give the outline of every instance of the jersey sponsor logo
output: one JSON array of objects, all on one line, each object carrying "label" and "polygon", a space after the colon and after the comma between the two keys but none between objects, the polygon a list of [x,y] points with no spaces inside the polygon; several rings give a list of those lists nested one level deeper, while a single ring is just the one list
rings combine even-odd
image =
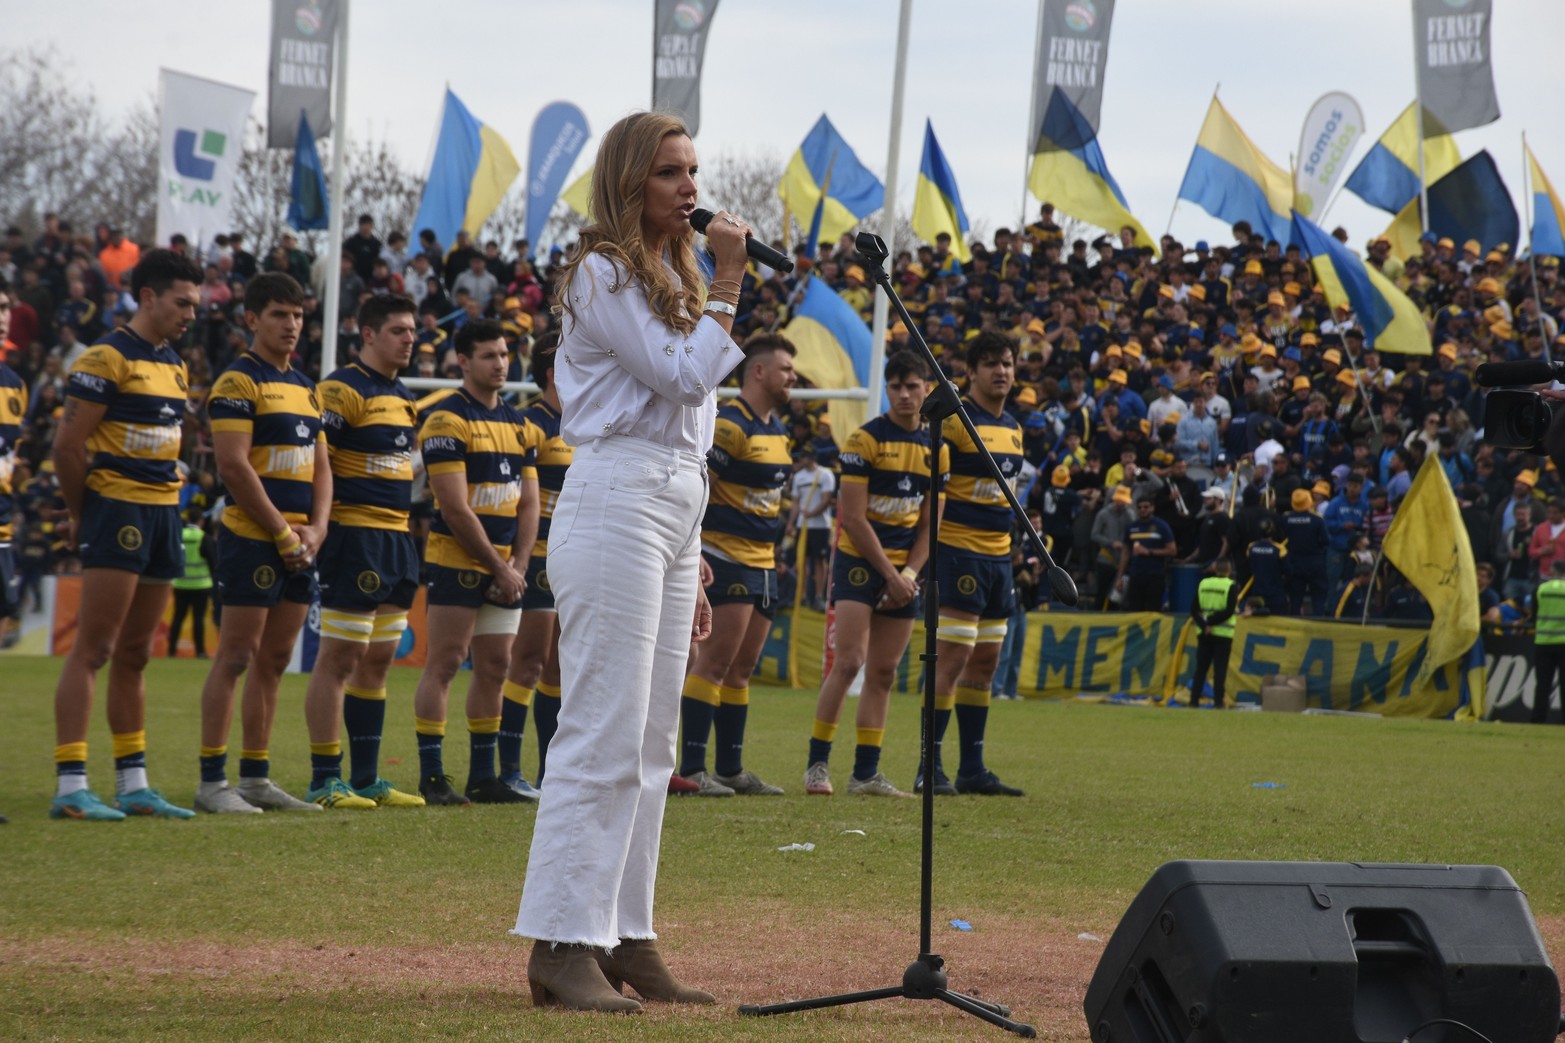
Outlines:
[{"label": "jersey sponsor logo", "polygon": [[107,389],[107,381],[102,377],[77,371],[72,373],[70,378],[72,383],[83,388],[101,393]]},{"label": "jersey sponsor logo", "polygon": [[744,504],[745,510],[752,513],[763,514],[775,513],[779,510],[782,498],[782,490],[778,488],[767,490],[747,490],[744,497]]},{"label": "jersey sponsor logo", "polygon": [[308,438],[310,434],[310,430],[308,424],[301,420],[296,426],[295,430],[296,434],[299,438]]},{"label": "jersey sponsor logo", "polygon": [[846,467],[862,467],[866,465],[863,456],[857,453],[852,453],[844,452],[839,455],[839,460],[842,465]]},{"label": "jersey sponsor logo", "polygon": [[365,570],[360,573],[357,578],[358,589],[365,594],[374,594],[381,588],[381,577],[372,570]]},{"label": "jersey sponsor logo", "polygon": [[312,468],[315,455],[314,446],[299,446],[295,447],[271,446],[268,450],[268,457],[266,470],[269,475],[294,474]]},{"label": "jersey sponsor logo", "polygon": [[433,451],[458,452],[458,441],[452,436],[431,436],[424,439],[423,448],[426,453]]},{"label": "jersey sponsor logo", "polygon": [[117,535],[117,542],[122,549],[129,551],[136,551],[142,546],[143,540],[142,534],[139,529],[134,526],[127,525],[121,528]]},{"label": "jersey sponsor logo", "polygon": [[855,566],[849,570],[848,577],[849,583],[854,586],[861,587],[867,585],[869,581],[869,574],[868,569],[862,566]]},{"label": "jersey sponsor logo", "polygon": [[900,517],[917,511],[921,507],[923,496],[896,497],[876,495],[868,498],[867,507],[869,513],[883,518]]},{"label": "jersey sponsor logo", "polygon": [[398,474],[405,468],[411,467],[411,451],[397,454],[376,454],[368,456],[365,463],[365,470],[368,475],[373,475],[386,473]]},{"label": "jersey sponsor logo", "polygon": [[519,499],[521,490],[519,480],[505,483],[483,483],[471,489],[469,497],[469,505],[475,510],[504,506],[515,503]]},{"label": "jersey sponsor logo", "polygon": [[322,415],[322,422],[324,426],[331,428],[335,430],[342,428],[345,422],[341,415],[331,410],[325,410]]},{"label": "jersey sponsor logo", "polygon": [[957,585],[957,589],[961,594],[969,596],[973,595],[978,590],[978,581],[972,574],[964,574],[958,578]]},{"label": "jersey sponsor logo", "polygon": [[270,589],[277,581],[277,573],[270,565],[263,565],[256,568],[252,575],[252,581],[255,587],[262,589]]},{"label": "jersey sponsor logo", "polygon": [[248,400],[222,397],[212,399],[209,403],[209,410],[213,405],[248,414],[253,412],[253,404]]}]

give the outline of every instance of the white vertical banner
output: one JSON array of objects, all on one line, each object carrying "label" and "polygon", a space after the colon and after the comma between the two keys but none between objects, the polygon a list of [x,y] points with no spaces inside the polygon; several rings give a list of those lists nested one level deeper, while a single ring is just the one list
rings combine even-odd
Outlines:
[{"label": "white vertical banner", "polygon": [[246,123],[256,92],[164,69],[159,78],[160,145],[159,150],[159,195],[157,213],[157,245],[166,246],[172,234],[183,233],[194,247],[204,248],[215,234],[230,230],[234,185],[241,156]]},{"label": "white vertical banner", "polygon": [[1338,181],[1347,169],[1347,161],[1365,130],[1362,112],[1355,99],[1343,92],[1330,92],[1318,99],[1309,112],[1303,125],[1294,173],[1295,209],[1308,218],[1323,211]]}]

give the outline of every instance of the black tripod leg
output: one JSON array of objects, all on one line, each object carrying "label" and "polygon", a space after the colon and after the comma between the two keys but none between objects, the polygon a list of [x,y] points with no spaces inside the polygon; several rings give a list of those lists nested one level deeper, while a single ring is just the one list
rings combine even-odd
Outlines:
[{"label": "black tripod leg", "polygon": [[958,997],[978,1006],[986,1008],[1003,1017],[1009,1017],[1011,1009],[1003,1004],[991,1003],[977,998],[970,995],[952,990],[947,990],[953,997]]},{"label": "black tripod leg", "polygon": [[738,1008],[739,1015],[756,1017],[861,1003],[902,996],[905,990],[899,986],[767,1005],[743,1005]]},{"label": "black tripod leg", "polygon": [[1013,1021],[995,1011],[992,1006],[973,999],[963,994],[944,989],[937,991],[934,998],[941,1000],[998,1027],[1002,1028],[1022,1038],[1036,1038],[1036,1030],[1033,1026]]}]

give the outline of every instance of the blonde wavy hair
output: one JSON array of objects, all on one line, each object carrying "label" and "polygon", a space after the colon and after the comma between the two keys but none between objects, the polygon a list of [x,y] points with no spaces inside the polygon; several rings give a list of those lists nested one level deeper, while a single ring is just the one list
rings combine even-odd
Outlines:
[{"label": "blonde wavy hair", "polygon": [[602,138],[594,168],[590,210],[593,223],[583,230],[556,284],[555,314],[563,310],[575,316],[566,292],[578,267],[592,253],[603,254],[641,283],[652,312],[669,327],[687,335],[699,322],[706,291],[695,257],[692,231],[666,241],[669,261],[677,275],[677,282],[645,239],[642,222],[644,188],[661,142],[670,135],[690,135],[681,119],[664,112],[636,112],[619,120]]}]

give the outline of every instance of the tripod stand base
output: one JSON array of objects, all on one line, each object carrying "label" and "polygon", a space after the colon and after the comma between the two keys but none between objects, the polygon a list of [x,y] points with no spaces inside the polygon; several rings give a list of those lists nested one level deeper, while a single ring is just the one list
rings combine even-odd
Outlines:
[{"label": "tripod stand base", "polygon": [[876,989],[768,1005],[744,1005],[738,1008],[739,1015],[758,1017],[861,1003],[899,997],[920,1000],[939,1000],[1023,1038],[1036,1038],[1036,1030],[1033,1026],[1009,1020],[1010,1009],[1003,1005],[989,1003],[948,988],[948,979],[940,955],[923,955],[905,970],[902,986]]}]

